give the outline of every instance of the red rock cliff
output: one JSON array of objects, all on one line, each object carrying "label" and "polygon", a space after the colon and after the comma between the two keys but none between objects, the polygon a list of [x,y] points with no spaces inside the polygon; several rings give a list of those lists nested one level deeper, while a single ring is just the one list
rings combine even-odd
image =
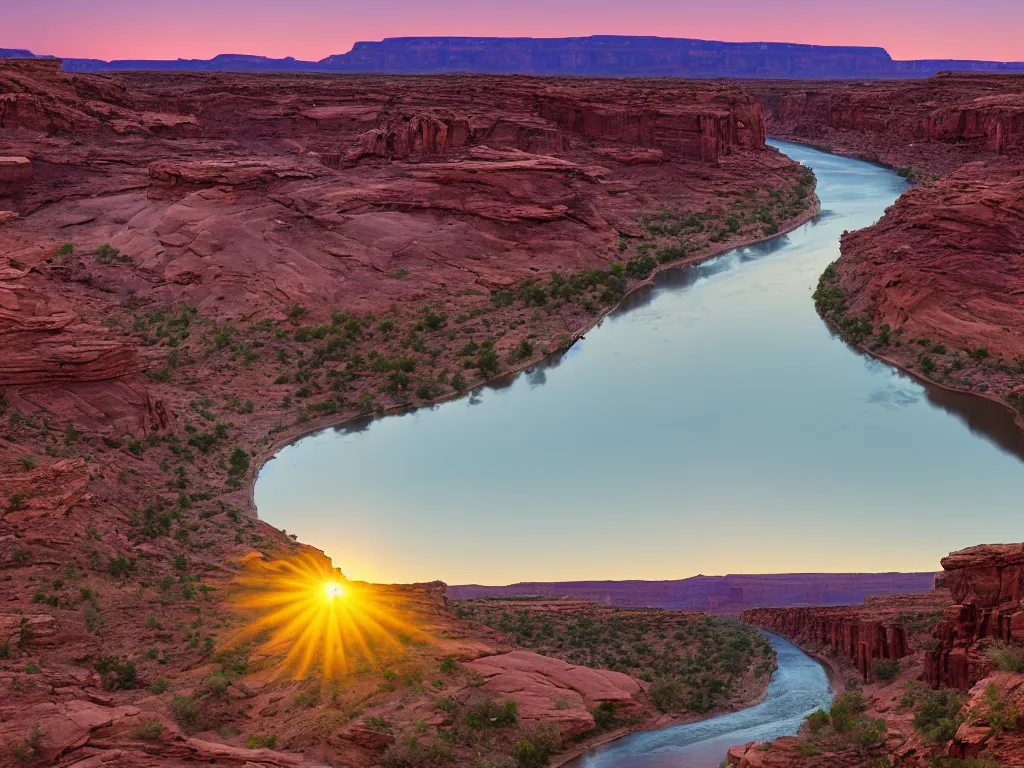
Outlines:
[{"label": "red rock cliff", "polygon": [[967,690],[992,670],[992,665],[979,649],[979,641],[987,638],[1016,643],[1024,642],[1024,544],[982,545],[952,553],[941,561],[944,572],[937,577],[936,583],[949,589],[956,604],[947,608],[936,632],[938,646],[927,653],[925,665],[925,678],[931,685],[957,688]]},{"label": "red rock cliff", "polygon": [[760,608],[743,611],[741,619],[809,648],[827,648],[849,659],[859,670],[865,681],[872,679],[872,662],[877,659],[900,659],[913,652],[914,644],[908,624],[933,614],[938,607],[949,602],[943,592],[918,595],[888,596],[868,599],[863,606]]}]

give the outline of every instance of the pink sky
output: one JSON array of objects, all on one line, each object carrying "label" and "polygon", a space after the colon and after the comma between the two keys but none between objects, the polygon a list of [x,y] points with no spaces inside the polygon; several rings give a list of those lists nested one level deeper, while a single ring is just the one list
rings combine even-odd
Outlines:
[{"label": "pink sky", "polygon": [[453,35],[554,37],[605,34],[653,35],[741,41],[781,41],[820,44],[884,46],[896,58],[975,58],[995,60],[1024,60],[1024,2],[1018,0],[856,0],[840,3],[833,0],[732,0],[728,2],[667,0],[518,0],[509,3],[490,0],[390,0],[384,3],[349,0],[35,0],[1,0],[3,22],[0,31],[0,47],[27,48],[35,52],[71,57],[118,58],[208,58],[219,53],[247,53],[314,60],[349,50],[354,41],[416,35]]}]

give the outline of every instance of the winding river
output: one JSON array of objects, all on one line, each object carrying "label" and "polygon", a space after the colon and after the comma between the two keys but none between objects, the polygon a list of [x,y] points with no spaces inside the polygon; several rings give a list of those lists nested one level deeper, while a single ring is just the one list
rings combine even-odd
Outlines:
[{"label": "winding river", "polygon": [[805,717],[818,708],[828,708],[833,696],[825,671],[821,665],[788,641],[766,632],[777,652],[778,668],[773,675],[764,701],[752,707],[702,721],[633,734],[589,752],[566,764],[563,768],[718,768],[730,747],[748,742],[769,740],[786,735],[794,735]]},{"label": "winding river", "polygon": [[280,451],[259,474],[254,494],[260,517],[324,549],[351,578],[403,582],[443,579],[449,583],[508,583],[523,580],[679,578],[699,573],[741,573],[934,570],[940,557],[956,548],[1015,537],[1024,478],[1024,445],[1008,411],[988,401],[927,386],[852,350],[817,317],[810,296],[824,267],[837,257],[840,234],[875,222],[906,186],[888,169],[775,141],[790,156],[814,168],[822,216],[785,237],[725,254],[701,265],[664,271],[649,290],[637,292],[563,357],[456,401],[360,425],[322,431]]}]

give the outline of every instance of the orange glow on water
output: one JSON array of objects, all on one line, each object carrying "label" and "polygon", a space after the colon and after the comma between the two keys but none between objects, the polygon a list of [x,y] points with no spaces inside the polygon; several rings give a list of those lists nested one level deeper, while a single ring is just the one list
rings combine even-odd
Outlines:
[{"label": "orange glow on water", "polygon": [[319,671],[325,678],[337,678],[363,665],[375,666],[383,661],[403,656],[408,642],[424,642],[427,637],[410,611],[400,606],[380,588],[367,584],[350,582],[324,557],[304,555],[292,559],[265,561],[249,559],[232,588],[234,602],[248,622],[244,628],[224,639],[223,648],[251,643],[255,652],[276,660],[278,676],[301,679]]}]

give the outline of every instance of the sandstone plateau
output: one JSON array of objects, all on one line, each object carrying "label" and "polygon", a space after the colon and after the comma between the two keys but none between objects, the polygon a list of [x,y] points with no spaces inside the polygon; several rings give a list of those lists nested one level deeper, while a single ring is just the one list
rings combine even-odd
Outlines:
[{"label": "sandstone plateau", "polygon": [[[250,490],[257,467],[280,445],[318,427],[434,402],[563,350],[660,267],[695,260],[790,229],[817,213],[813,175],[767,146],[759,101],[734,85],[667,80],[610,81],[472,77],[416,78],[188,74],[70,75],[51,60],[0,61],[0,610],[0,762],[64,766],[227,765],[404,765],[403,760],[507,761],[514,750],[571,751],[657,716],[636,669],[596,670],[527,651],[491,627],[454,616],[439,585],[349,585],[370,601],[409,618],[402,652],[370,654],[340,682],[285,675],[285,650],[232,639],[252,620],[234,601],[240,579],[274,572],[303,554],[327,569],[322,555],[255,519]],[[768,679],[762,673],[745,692],[755,698]]]}]

